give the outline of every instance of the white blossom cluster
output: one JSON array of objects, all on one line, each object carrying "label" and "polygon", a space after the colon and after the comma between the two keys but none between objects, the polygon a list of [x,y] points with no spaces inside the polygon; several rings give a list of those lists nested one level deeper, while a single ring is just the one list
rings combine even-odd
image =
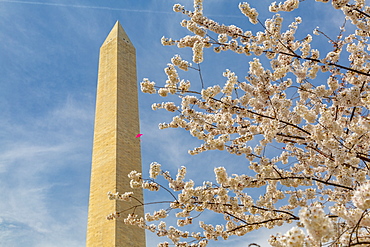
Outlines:
[{"label": "white blossom cluster", "polygon": [[131,201],[131,198],[133,194],[133,192],[126,192],[122,194],[119,194],[119,192],[117,192],[113,194],[112,192],[108,192],[108,196],[109,200],[116,200],[127,201]]},{"label": "white blossom cluster", "polygon": [[239,4],[239,8],[244,15],[248,17],[250,22],[254,24],[257,24],[258,22],[258,13],[255,8],[251,8],[249,4],[246,2],[244,2]]},{"label": "white blossom cluster", "polygon": [[130,179],[130,187],[133,188],[140,188],[142,185],[143,180],[142,178],[142,174],[136,171],[131,171],[128,175],[128,176]]},{"label": "white blossom cluster", "polygon": [[116,212],[109,214],[106,218],[107,220],[111,220],[118,219],[120,216],[120,212]]},{"label": "white blossom cluster", "polygon": [[188,71],[189,66],[191,66],[191,64],[185,60],[182,59],[179,55],[175,55],[171,60],[172,64],[185,71]]},{"label": "white blossom cluster", "polygon": [[167,217],[167,213],[166,211],[162,209],[162,210],[157,211],[152,215],[151,215],[148,213],[145,214],[145,220],[148,222],[153,221],[157,221],[159,220]]},{"label": "white blossom cluster", "polygon": [[353,196],[352,200],[354,205],[358,208],[364,210],[366,210],[370,208],[370,182],[367,182],[358,187],[354,193],[353,192]]},{"label": "white blossom cluster", "polygon": [[203,62],[203,53],[204,43],[202,41],[198,41],[194,43],[193,47],[192,51],[193,49],[193,60],[195,63],[199,63]]},{"label": "white blossom cluster", "polygon": [[156,93],[155,84],[155,82],[151,82],[146,78],[144,78],[140,85],[141,85],[141,91],[145,93],[149,93],[152,94]]},{"label": "white blossom cluster", "polygon": [[300,218],[300,222],[303,224],[312,240],[317,243],[327,242],[333,238],[334,234],[334,229],[333,224],[329,217],[326,214],[323,209],[320,205],[315,205],[308,208],[304,207],[300,210],[299,214]]},{"label": "white blossom cluster", "polygon": [[300,247],[304,246],[305,242],[305,235],[302,229],[296,227],[291,228],[286,234],[270,238],[269,241],[271,245],[271,246],[278,247]]},{"label": "white blossom cluster", "polygon": [[287,0],[283,3],[276,4],[276,2],[271,3],[270,8],[269,6],[269,11],[272,12],[286,11],[287,12],[293,11],[293,10],[298,8],[299,6],[299,0]]},{"label": "white blossom cluster", "polygon": [[155,179],[156,179],[159,174],[161,170],[161,165],[156,162],[154,162],[150,164],[150,169],[149,174],[150,172],[150,178]]},{"label": "white blossom cluster", "polygon": [[[370,7],[362,0],[318,0],[312,3],[324,8],[333,8],[343,13],[348,21],[338,29],[338,37],[330,37],[317,27],[311,30],[315,35],[299,35],[298,28],[303,21],[299,16],[289,24],[284,23],[283,14],[301,7],[298,0],[287,0],[282,3],[271,3],[269,10],[275,14],[263,22],[259,19],[257,11],[246,2],[239,4],[239,10],[255,24],[260,23],[262,27],[258,32],[243,29],[234,25],[221,24],[203,15],[203,0],[194,0],[194,10],[188,10],[180,4],[174,5],[174,11],[184,14],[187,19],[180,22],[191,34],[179,39],[162,38],[162,44],[192,49],[193,61],[198,64],[205,61],[204,50],[210,48],[219,53],[228,51],[249,56],[244,76],[238,75],[230,69],[224,69],[225,82],[213,84],[205,79],[201,89],[196,91],[189,80],[182,78],[182,73],[193,70],[202,72],[176,54],[165,69],[167,79],[162,87],[144,78],[140,89],[145,93],[156,93],[161,96],[178,95],[178,100],[152,104],[152,110],[164,109],[173,115],[171,122],[158,124],[160,129],[173,128],[182,128],[201,141],[200,145],[189,151],[192,156],[209,150],[223,150],[231,154],[245,157],[250,171],[240,170],[240,174],[229,174],[227,165],[214,168],[216,182],[206,181],[198,187],[192,179],[185,180],[186,168],[180,167],[175,178],[154,161],[150,166],[149,179],[144,179],[140,173],[134,171],[129,174],[131,188],[147,189],[153,191],[166,191],[170,197],[167,207],[141,217],[131,214],[124,221],[147,229],[162,237],[166,237],[176,246],[206,246],[213,241],[226,240],[233,236],[242,236],[263,227],[270,229],[295,222],[296,226],[284,234],[276,234],[269,239],[269,243],[274,247],[293,246],[370,246],[370,184],[369,180],[370,172]],[[216,225],[200,220],[203,211],[223,215],[223,221]],[[109,199],[133,199],[132,193],[116,194],[109,193]],[[314,39],[329,41],[328,49],[323,50],[315,45]],[[172,213],[177,219],[177,226],[167,226],[165,220]],[[180,229],[199,224],[199,230],[191,233]],[[121,215],[118,211],[107,217],[113,220]],[[254,187],[263,192],[255,196]],[[170,242],[164,242],[158,246],[169,246]]]}]

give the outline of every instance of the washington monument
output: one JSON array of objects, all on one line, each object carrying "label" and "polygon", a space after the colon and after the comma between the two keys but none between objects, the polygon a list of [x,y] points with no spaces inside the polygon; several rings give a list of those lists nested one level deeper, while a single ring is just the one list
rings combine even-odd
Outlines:
[{"label": "washington monument", "polygon": [[[134,191],[136,198],[143,202],[142,189],[134,190],[130,188],[127,174],[133,170],[141,172],[141,151],[139,138],[135,138],[140,132],[138,106],[138,95],[136,69],[136,54],[135,49],[118,20],[102,45],[100,51],[95,119],[91,177],[88,217],[87,238],[86,247],[145,247],[145,231],[135,226],[124,225],[123,219],[107,221],[106,216],[112,212],[125,210],[139,203],[135,201],[127,202],[108,200],[107,192],[121,192]],[[143,207],[139,207],[135,211],[139,216],[143,216]],[[129,210],[124,216],[133,211]]]}]

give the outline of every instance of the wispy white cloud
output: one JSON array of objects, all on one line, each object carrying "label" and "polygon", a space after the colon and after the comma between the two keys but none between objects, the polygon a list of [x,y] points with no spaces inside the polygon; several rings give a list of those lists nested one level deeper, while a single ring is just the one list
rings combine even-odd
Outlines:
[{"label": "wispy white cloud", "polygon": [[[86,102],[68,98],[65,103],[51,111],[46,115],[25,126],[7,126],[2,122],[2,128],[17,129],[16,138],[12,144],[0,142],[1,149],[0,154],[0,193],[1,197],[0,210],[0,245],[5,246],[81,246],[84,242],[87,208],[86,199],[76,203],[67,203],[60,195],[60,189],[64,190],[65,197],[77,198],[81,195],[70,188],[77,185],[85,188],[86,198],[88,191],[86,187],[88,177],[78,181],[69,180],[67,170],[75,169],[75,171],[86,169],[80,165],[88,166],[90,159],[86,154],[90,149],[89,136],[92,132],[91,117],[91,110],[86,109]],[[61,123],[65,125],[70,128],[60,128]],[[82,136],[83,141],[79,140]]]}]

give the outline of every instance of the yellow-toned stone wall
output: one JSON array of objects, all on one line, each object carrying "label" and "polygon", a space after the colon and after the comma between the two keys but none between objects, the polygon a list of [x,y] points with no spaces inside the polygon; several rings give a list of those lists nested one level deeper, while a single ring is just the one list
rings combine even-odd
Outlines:
[{"label": "yellow-toned stone wall", "polygon": [[[142,189],[132,190],[129,185],[128,173],[133,170],[141,171],[141,151],[139,138],[135,138],[140,132],[139,123],[136,68],[136,56],[134,47],[118,21],[104,42],[100,50],[100,52],[94,134],[93,152],[90,189],[87,236],[87,247],[145,247],[145,231],[135,226],[124,225],[123,219],[131,210],[124,213],[121,219],[108,221],[105,216],[116,211],[122,211],[138,204],[138,201],[126,202],[108,200],[107,191],[118,192],[134,191],[136,198],[143,202]],[[138,207],[134,212],[143,217],[143,207]]]}]

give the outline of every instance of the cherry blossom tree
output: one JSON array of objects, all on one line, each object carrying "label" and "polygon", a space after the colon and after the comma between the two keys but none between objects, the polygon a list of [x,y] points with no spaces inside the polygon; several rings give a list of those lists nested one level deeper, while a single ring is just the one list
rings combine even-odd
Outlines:
[{"label": "cherry blossom tree", "polygon": [[[115,212],[107,217],[112,220],[123,220],[128,224],[136,225],[166,237],[176,246],[205,246],[219,239],[228,239],[231,235],[241,236],[263,227],[271,229],[289,223],[293,227],[286,233],[277,233],[269,238],[269,243],[274,247],[311,246],[370,246],[370,167],[370,114],[370,43],[370,7],[366,5],[364,0],[315,0],[325,8],[334,8],[343,12],[346,22],[339,28],[337,38],[331,39],[317,27],[299,41],[295,36],[302,19],[297,16],[287,29],[283,29],[283,14],[299,9],[300,0],[288,0],[283,3],[273,2],[268,9],[274,15],[269,19],[261,20],[256,9],[245,2],[239,4],[239,9],[252,23],[260,27],[260,31],[243,30],[235,25],[223,25],[203,15],[203,0],[194,0],[194,10],[189,10],[177,3],[172,9],[187,17],[180,24],[192,33],[180,39],[162,38],[162,45],[192,48],[194,66],[176,54],[165,69],[168,78],[162,87],[146,78],[141,83],[141,92],[163,96],[175,95],[179,101],[152,104],[153,110],[164,109],[174,114],[172,122],[160,124],[159,128],[182,128],[201,141],[201,145],[188,152],[193,155],[210,150],[224,150],[232,155],[245,156],[253,173],[228,175],[227,167],[214,168],[216,182],[204,181],[203,185],[196,186],[192,179],[185,180],[186,168],[181,166],[175,178],[154,161],[151,165],[149,178],[133,170],[129,175],[132,188],[143,188],[152,191],[165,190],[169,196],[167,206],[142,218],[135,215],[135,207],[124,212]],[[222,85],[211,85],[195,91],[191,82],[179,77],[179,71],[195,70],[201,72],[199,64],[204,61],[204,49],[212,49],[217,53],[231,51],[242,56],[251,56],[248,70],[243,79],[227,68],[223,74],[226,82]],[[223,221],[216,226],[197,219],[204,210],[223,216]],[[317,35],[327,38],[330,43],[330,51],[324,54],[310,45]],[[109,193],[109,198],[115,200],[136,200],[133,192]],[[263,152],[269,144],[274,144],[280,152],[275,157]],[[165,219],[171,215],[178,217],[177,226],[167,226]],[[199,225],[199,231],[191,233],[182,230],[183,225]],[[253,188],[263,188],[264,192],[256,199],[252,198]],[[159,246],[169,246],[170,242],[163,242]],[[166,180],[168,184],[162,183],[159,179]]]}]

